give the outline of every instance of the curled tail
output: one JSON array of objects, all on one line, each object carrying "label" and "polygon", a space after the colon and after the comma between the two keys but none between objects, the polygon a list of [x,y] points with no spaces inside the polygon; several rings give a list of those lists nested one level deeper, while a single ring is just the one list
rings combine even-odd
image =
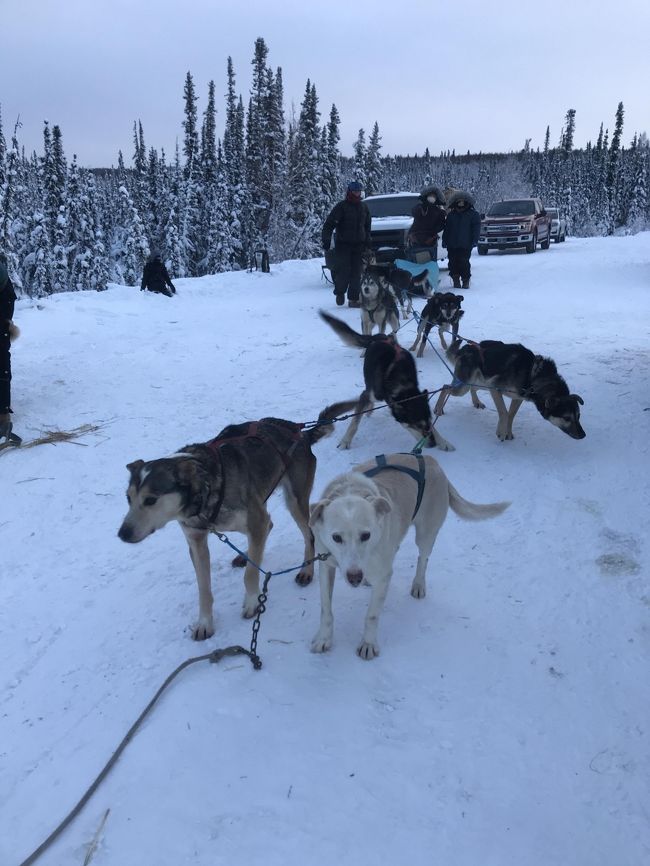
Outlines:
[{"label": "curled tail", "polygon": [[8,322],[8,331],[11,344],[20,336],[20,331],[18,327],[10,319]]},{"label": "curled tail", "polygon": [[471,502],[463,498],[453,486],[451,483],[448,483],[449,499],[449,504],[452,510],[462,519],[478,521],[495,517],[504,512],[509,506],[511,502],[504,502],[480,505]]},{"label": "curled tail", "polygon": [[341,320],[321,310],[319,313],[320,317],[328,324],[345,344],[353,347],[366,348],[376,339],[371,336],[358,333]]},{"label": "curled tail", "polygon": [[303,433],[303,437],[312,445],[321,439],[331,434],[334,430],[334,420],[340,415],[348,412],[355,408],[357,404],[357,400],[352,400],[348,401],[344,401],[327,406],[321,412],[318,417],[317,425]]},{"label": "curled tail", "polygon": [[446,355],[448,360],[452,362],[455,362],[458,356],[462,346],[464,340],[455,337],[446,351]]}]

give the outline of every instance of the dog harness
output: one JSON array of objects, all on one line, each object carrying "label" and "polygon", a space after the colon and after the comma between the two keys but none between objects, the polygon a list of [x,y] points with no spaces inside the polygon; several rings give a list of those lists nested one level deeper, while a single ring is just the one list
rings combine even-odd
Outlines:
[{"label": "dog harness", "polygon": [[385,454],[380,454],[375,457],[376,465],[363,472],[364,475],[371,478],[383,471],[388,470],[398,471],[407,474],[415,480],[418,486],[416,505],[411,520],[415,519],[420,507],[425,487],[425,469],[424,460],[421,454],[409,455],[416,457],[418,464],[418,471],[410,467],[387,463]]},{"label": "dog harness", "polygon": [[251,439],[257,439],[261,444],[268,443],[272,447],[280,458],[284,466],[283,470],[266,497],[265,502],[275,490],[289,468],[291,456],[301,439],[302,424],[292,424],[293,430],[282,431],[291,434],[293,440],[286,452],[281,451],[270,437],[258,429],[261,423],[270,426],[275,426],[270,419],[264,419],[263,422],[248,422],[246,432],[237,436],[226,436],[218,437],[205,443],[205,446],[215,453],[219,460],[222,479],[222,483],[216,504],[208,522],[213,525],[217,518],[225,497],[225,477],[224,462],[221,453],[221,448],[229,444],[237,443]]}]

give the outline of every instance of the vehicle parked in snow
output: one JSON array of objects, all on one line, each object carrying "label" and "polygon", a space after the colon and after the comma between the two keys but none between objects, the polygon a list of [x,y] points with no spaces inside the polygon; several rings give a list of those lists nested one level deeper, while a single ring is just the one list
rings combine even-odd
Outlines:
[{"label": "vehicle parked in snow", "polygon": [[[413,222],[412,210],[421,200],[419,194],[414,192],[398,192],[400,193],[368,196],[364,200],[369,209],[372,218],[371,233],[371,246],[378,262],[390,262],[398,258],[407,258],[407,238],[409,230]],[[438,260],[443,260],[446,256],[439,242],[438,247]]]},{"label": "vehicle parked in snow", "polygon": [[551,218],[551,239],[557,243],[566,241],[566,218],[560,213],[559,208],[549,207],[545,209]]},{"label": "vehicle parked in snow", "polygon": [[524,247],[527,253],[535,253],[538,242],[544,250],[549,249],[551,237],[551,219],[539,198],[501,200],[491,205],[486,215],[482,218],[481,229],[477,248],[479,255],[486,255],[490,249],[504,250]]}]

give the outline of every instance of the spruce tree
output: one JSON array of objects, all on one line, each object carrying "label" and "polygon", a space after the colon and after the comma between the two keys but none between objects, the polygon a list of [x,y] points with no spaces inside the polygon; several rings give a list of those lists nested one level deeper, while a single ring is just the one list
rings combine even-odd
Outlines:
[{"label": "spruce tree", "polygon": [[380,154],[381,148],[381,140],[378,123],[375,122],[368,144],[365,159],[365,186],[366,194],[373,195],[380,192],[381,186],[382,167]]}]

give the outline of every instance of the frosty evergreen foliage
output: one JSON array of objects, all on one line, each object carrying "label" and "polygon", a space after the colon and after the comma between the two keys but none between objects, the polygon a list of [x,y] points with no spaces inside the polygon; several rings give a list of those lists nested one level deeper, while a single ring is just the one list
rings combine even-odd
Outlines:
[{"label": "frosty evergreen foliage", "polygon": [[138,286],[147,255],[154,248],[162,254],[173,277],[194,276],[251,266],[256,248],[266,247],[272,261],[320,255],[320,233],[323,220],[352,177],[362,181],[368,194],[420,189],[427,183],[470,190],[482,212],[497,198],[536,195],[565,211],[570,234],[584,236],[642,231],[650,226],[650,147],[646,133],[635,135],[627,148],[623,140],[624,106],[617,105],[612,135],[601,125],[595,144],[575,149],[576,110],[567,111],[556,148],[551,147],[551,129],[546,126],[543,149],[532,149],[528,138],[521,151],[502,154],[444,152],[433,158],[427,148],[421,156],[382,155],[380,128],[376,122],[369,136],[360,128],[349,158],[340,153],[340,116],[334,105],[322,124],[316,85],[307,81],[298,115],[285,116],[282,70],[269,67],[267,43],[259,37],[254,44],[252,86],[246,102],[237,91],[232,59],[228,57],[222,139],[218,139],[216,86],[211,80],[199,127],[198,98],[190,71],[185,77],[182,149],[178,144],[173,162],[153,146],[147,152],[142,122],[133,122],[133,161],[128,168],[118,151],[116,168],[86,170],[65,158],[61,128],[44,123],[42,154],[26,156],[19,143],[19,122],[10,137],[4,133],[0,114],[0,247],[7,255],[11,277],[19,292],[35,296],[64,291],[105,288],[108,280]]}]

